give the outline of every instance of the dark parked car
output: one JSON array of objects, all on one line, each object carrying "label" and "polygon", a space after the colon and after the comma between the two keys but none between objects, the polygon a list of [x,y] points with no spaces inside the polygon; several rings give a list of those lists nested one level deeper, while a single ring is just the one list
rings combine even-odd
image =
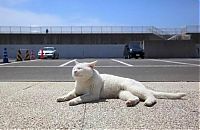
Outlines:
[{"label": "dark parked car", "polygon": [[141,46],[140,42],[131,42],[133,43],[126,44],[124,48],[124,58],[127,59],[128,58],[129,59],[134,57],[135,58],[139,58],[140,56],[143,60],[144,56],[144,50]]}]

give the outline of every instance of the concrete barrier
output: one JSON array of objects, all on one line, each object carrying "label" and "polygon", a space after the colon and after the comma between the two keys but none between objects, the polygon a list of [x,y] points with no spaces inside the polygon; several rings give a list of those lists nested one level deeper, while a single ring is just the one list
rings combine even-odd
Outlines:
[{"label": "concrete barrier", "polygon": [[[64,44],[66,45],[60,44],[45,44],[39,45],[35,44],[31,45],[26,45],[22,44],[16,45],[2,44],[4,45],[0,45],[0,50],[3,50],[3,48],[7,48],[9,56],[9,58],[16,58],[17,51],[20,49],[27,49],[32,50],[34,51],[36,56],[39,49],[45,46],[51,46],[56,47],[60,55],[60,58],[122,58],[123,56],[124,44]],[[195,44],[191,41],[161,41],[156,40],[154,41],[145,41],[144,45],[145,57],[148,58],[187,58],[198,57],[198,52],[197,50],[199,46],[196,46],[199,44]]]},{"label": "concrete barrier", "polygon": [[83,45],[79,44],[73,45],[58,45],[60,44],[52,45],[53,44],[47,45],[22,45],[24,44],[18,45],[11,45],[5,44],[7,45],[0,45],[0,47],[1,51],[4,47],[8,48],[9,58],[15,58],[18,50],[21,49],[26,49],[33,50],[36,54],[37,57],[37,51],[38,53],[39,49],[45,46],[51,46],[56,47],[57,51],[58,50],[60,57],[61,58],[118,58],[123,57],[123,53],[124,45],[122,44],[118,44],[116,45],[112,44],[102,45],[104,44],[97,45],[93,45],[89,44]]}]

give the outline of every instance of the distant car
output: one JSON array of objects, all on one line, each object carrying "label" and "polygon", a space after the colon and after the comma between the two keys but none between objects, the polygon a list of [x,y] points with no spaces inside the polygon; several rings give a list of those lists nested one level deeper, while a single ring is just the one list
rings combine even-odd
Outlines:
[{"label": "distant car", "polygon": [[44,58],[50,58],[55,59],[59,59],[59,54],[55,47],[43,47],[43,48],[39,50],[38,54],[38,58],[41,58],[42,51],[43,49],[43,54]]},{"label": "distant car", "polygon": [[132,42],[130,43],[125,45],[124,50],[124,58],[127,59],[128,58],[129,59],[135,57],[133,58],[137,58],[141,57],[143,60],[144,56],[144,53],[145,55],[144,50],[140,45],[140,42]]}]

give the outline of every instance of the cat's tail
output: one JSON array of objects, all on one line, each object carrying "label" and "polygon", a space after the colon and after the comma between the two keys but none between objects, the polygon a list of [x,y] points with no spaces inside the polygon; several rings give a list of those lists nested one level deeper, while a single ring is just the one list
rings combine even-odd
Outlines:
[{"label": "cat's tail", "polygon": [[161,99],[180,99],[185,96],[187,95],[184,93],[169,93],[163,92],[151,91],[156,98]]}]

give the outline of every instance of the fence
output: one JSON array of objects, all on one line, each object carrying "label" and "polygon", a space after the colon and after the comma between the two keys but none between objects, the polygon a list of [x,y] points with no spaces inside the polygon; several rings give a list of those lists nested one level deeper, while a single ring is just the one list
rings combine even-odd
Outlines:
[{"label": "fence", "polygon": [[198,25],[191,25],[181,28],[157,28],[153,26],[0,26],[0,33],[34,33],[44,34],[47,33],[57,33],[61,34],[68,33],[74,34],[73,33],[116,33],[153,33],[159,35],[169,35],[187,33],[199,33],[200,31],[200,26]]}]

